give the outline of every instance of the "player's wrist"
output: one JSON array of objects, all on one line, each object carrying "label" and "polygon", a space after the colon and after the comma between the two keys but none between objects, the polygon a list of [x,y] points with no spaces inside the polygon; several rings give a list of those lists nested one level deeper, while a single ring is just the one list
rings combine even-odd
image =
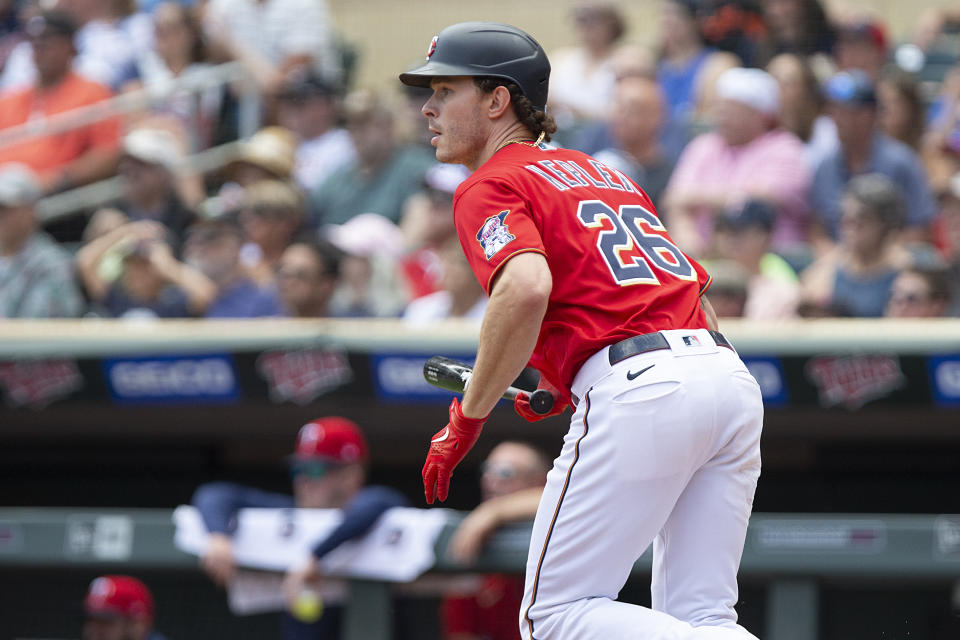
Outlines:
[{"label": "player's wrist", "polygon": [[464,431],[471,433],[480,429],[485,423],[489,417],[489,414],[482,417],[469,416],[465,414],[461,405],[458,399],[454,398],[450,406],[450,421],[457,430]]}]

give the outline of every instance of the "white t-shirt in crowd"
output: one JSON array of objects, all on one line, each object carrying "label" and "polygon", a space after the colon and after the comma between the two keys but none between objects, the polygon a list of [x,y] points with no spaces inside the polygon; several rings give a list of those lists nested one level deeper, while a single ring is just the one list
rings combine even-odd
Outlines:
[{"label": "white t-shirt in crowd", "polygon": [[294,176],[299,185],[308,191],[312,191],[321,185],[334,171],[352,162],[356,156],[354,145],[348,131],[338,128],[329,130],[324,134],[315,138],[301,142],[297,149],[295,161]]},{"label": "white t-shirt in crowd", "polygon": [[561,112],[566,107],[577,110],[581,118],[600,120],[607,117],[616,82],[616,78],[611,57],[598,64],[590,60],[586,50],[579,48],[558,51],[551,55],[552,65],[549,90],[549,100]]},{"label": "white t-shirt in crowd", "polygon": [[[447,291],[438,291],[412,300],[407,306],[403,315],[403,320],[409,324],[423,324],[450,318],[450,312],[452,304],[451,294]],[[473,320],[479,323],[483,317],[488,301],[487,296],[481,296],[475,304],[464,314],[463,318]]]}]

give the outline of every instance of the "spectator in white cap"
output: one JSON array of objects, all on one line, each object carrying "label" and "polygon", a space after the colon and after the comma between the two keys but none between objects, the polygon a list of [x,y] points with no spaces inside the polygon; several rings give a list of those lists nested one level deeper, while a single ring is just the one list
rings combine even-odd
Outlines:
[{"label": "spectator in white cap", "polygon": [[179,142],[173,134],[161,129],[139,128],[131,131],[124,137],[122,146],[123,154],[118,165],[118,174],[123,180],[124,194],[114,206],[125,213],[131,221],[149,220],[161,223],[170,230],[179,244],[187,228],[194,218],[194,214],[184,203],[178,192],[177,185],[178,174],[184,167],[185,160]]},{"label": "spectator in white cap", "polygon": [[35,206],[41,195],[41,187],[35,174],[23,164],[8,163],[0,166],[0,318],[76,317],[83,312],[83,300],[74,282],[70,257],[51,238],[39,229]]},{"label": "spectator in white cap", "polygon": [[321,235],[344,253],[340,266],[340,282],[330,301],[329,315],[339,317],[396,317],[400,315],[409,300],[408,291],[397,268],[398,261],[403,253],[403,235],[398,227],[384,216],[373,213],[363,213],[340,225],[327,225],[321,228]]},{"label": "spectator in white cap", "polygon": [[805,162],[803,144],[795,135],[778,127],[779,89],[777,81],[766,72],[758,69],[734,68],[723,73],[717,81],[718,100],[715,117],[716,129],[693,140],[680,157],[664,196],[664,217],[671,234],[682,250],[694,255],[702,255],[712,244],[713,220],[718,212],[750,198],[762,199],[776,207],[777,214],[773,229],[773,247],[777,250],[788,250],[803,243],[807,238],[808,210],[806,199],[811,174]]}]

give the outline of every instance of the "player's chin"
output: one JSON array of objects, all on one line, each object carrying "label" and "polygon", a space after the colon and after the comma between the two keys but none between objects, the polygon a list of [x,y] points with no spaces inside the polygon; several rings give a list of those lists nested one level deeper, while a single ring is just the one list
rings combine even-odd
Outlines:
[{"label": "player's chin", "polygon": [[446,148],[442,146],[437,145],[436,150],[435,156],[438,161],[444,163],[456,163],[457,161],[456,155]]}]

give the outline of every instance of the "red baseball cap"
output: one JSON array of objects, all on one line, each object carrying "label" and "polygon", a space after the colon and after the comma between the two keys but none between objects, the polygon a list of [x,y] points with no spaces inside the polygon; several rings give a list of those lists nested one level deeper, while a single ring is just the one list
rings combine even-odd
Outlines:
[{"label": "red baseball cap", "polygon": [[154,615],[154,603],[152,595],[144,583],[137,579],[126,575],[105,575],[92,580],[84,601],[84,607],[88,616],[114,616],[130,618],[147,618],[152,619]]},{"label": "red baseball cap", "polygon": [[323,459],[339,463],[348,463],[366,460],[368,453],[367,442],[358,425],[352,421],[342,417],[333,416],[316,419],[306,424],[299,430],[293,456],[297,460]]}]

